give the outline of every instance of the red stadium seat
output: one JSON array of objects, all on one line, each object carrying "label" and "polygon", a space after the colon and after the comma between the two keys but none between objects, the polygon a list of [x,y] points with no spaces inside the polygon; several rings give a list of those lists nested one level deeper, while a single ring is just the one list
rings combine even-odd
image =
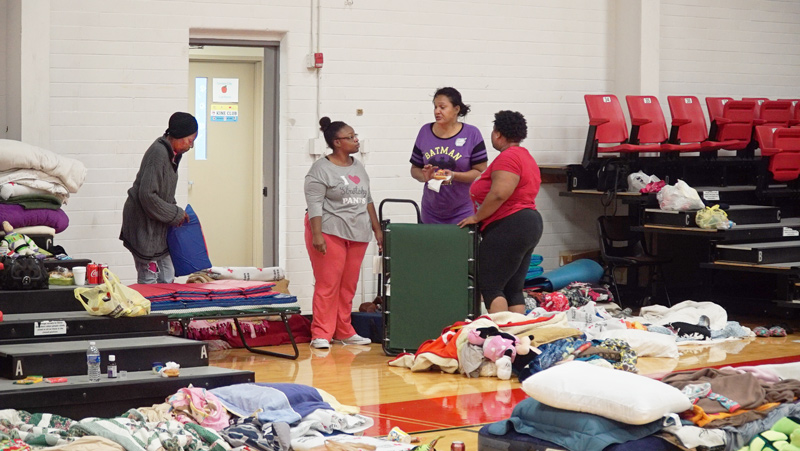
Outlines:
[{"label": "red stadium seat", "polygon": [[786,127],[790,126],[793,121],[793,106],[791,102],[786,100],[781,101],[773,100],[768,100],[761,103],[757,109],[759,118],[755,120],[756,125],[766,125],[771,126]]},{"label": "red stadium seat", "polygon": [[630,139],[631,143],[660,143],[660,151],[665,152],[687,152],[700,151],[702,146],[699,142],[684,144],[673,144],[667,142],[669,137],[663,111],[657,98],[653,96],[625,96],[632,124]]},{"label": "red stadium seat", "polygon": [[686,143],[695,144],[699,144],[702,151],[711,151],[720,149],[729,146],[738,145],[738,141],[718,142],[708,140],[708,129],[701,105],[697,97],[691,96],[668,96],[668,102],[672,119],[669,142],[673,144],[682,144]]},{"label": "red stadium seat", "polygon": [[773,180],[781,182],[787,182],[795,180],[800,176],[800,129],[796,128],[788,128],[765,126],[756,126],[756,136],[760,146],[762,157],[769,157],[769,162],[768,169],[773,175]]},{"label": "red stadium seat", "polygon": [[740,100],[745,101],[751,101],[756,103],[756,111],[755,109],[756,118],[759,118],[761,104],[762,105],[764,102],[769,100],[768,98],[756,97],[744,97]]},{"label": "red stadium seat", "polygon": [[733,145],[727,145],[722,148],[732,150],[744,150],[750,143],[753,136],[753,128],[755,119],[756,101],[742,101],[730,100],[724,103],[722,115],[715,117],[711,129],[714,133],[709,133],[710,139],[718,141],[738,141]]},{"label": "red stadium seat", "polygon": [[588,95],[584,96],[590,123],[584,158],[596,158],[598,153],[608,153],[617,152],[623,154],[646,152],[660,152],[660,144],[640,145],[630,144],[628,138],[627,124],[620,103],[615,95],[604,94],[606,95]]},{"label": "red stadium seat", "polygon": [[709,121],[713,122],[718,117],[722,117],[725,103],[734,99],[730,97],[706,97],[706,103],[708,111],[709,117]]},{"label": "red stadium seat", "polygon": [[790,126],[796,125],[800,124],[800,107],[797,106],[800,102],[800,99],[778,99],[782,101],[787,101],[791,102],[791,112],[792,118],[790,121]]}]

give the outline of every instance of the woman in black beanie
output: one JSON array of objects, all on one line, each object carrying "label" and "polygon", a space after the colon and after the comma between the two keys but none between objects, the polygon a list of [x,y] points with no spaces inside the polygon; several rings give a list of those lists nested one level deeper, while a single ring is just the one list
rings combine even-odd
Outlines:
[{"label": "woman in black beanie", "polygon": [[176,204],[175,195],[178,178],[177,172],[179,163],[183,154],[192,148],[198,129],[197,121],[190,113],[176,112],[170,117],[168,127],[163,136],[157,138],[145,153],[133,185],[128,191],[128,196],[124,206],[120,239],[133,256],[138,276],[138,283],[172,283],[174,279],[174,270],[167,245],[166,238],[169,226],[178,226],[188,221],[188,215]]}]

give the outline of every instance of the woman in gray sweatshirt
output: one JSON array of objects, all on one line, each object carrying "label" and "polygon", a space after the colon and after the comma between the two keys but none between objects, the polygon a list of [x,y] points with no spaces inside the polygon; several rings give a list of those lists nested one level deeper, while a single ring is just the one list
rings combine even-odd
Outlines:
[{"label": "woman in gray sweatshirt", "polygon": [[197,135],[198,125],[196,120],[190,113],[176,112],[170,117],[169,126],[162,137],[157,138],[145,153],[133,185],[128,191],[128,196],[124,205],[120,238],[127,249],[132,253],[140,284],[161,283],[173,283],[175,273],[167,245],[166,238],[169,226],[178,226],[188,221],[188,215],[176,204],[175,195],[178,179],[178,166],[183,153],[191,149]]}]

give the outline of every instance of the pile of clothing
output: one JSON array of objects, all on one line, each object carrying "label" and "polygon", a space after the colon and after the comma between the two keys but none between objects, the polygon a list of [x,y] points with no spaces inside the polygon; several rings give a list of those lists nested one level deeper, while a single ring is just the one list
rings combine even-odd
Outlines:
[{"label": "pile of clothing", "polygon": [[286,451],[299,445],[310,438],[323,438],[335,433],[344,434],[361,433],[373,425],[375,420],[359,414],[358,407],[342,405],[330,394],[309,386],[294,384],[251,383],[234,385],[207,390],[193,387],[181,388],[163,403],[129,410],[118,417],[109,419],[91,417],[78,421],[52,414],[33,414],[12,409],[0,410],[0,444],[16,442],[23,446],[29,445],[51,449],[79,450],[102,444],[102,449],[120,449],[142,451],[155,449],[209,451],[223,451],[237,449],[252,449]]},{"label": "pile of clothing", "polygon": [[76,193],[85,181],[87,170],[81,161],[61,156],[51,151],[14,140],[0,140],[0,186],[0,218],[10,223],[17,232],[29,235],[51,235],[64,231],[68,226],[69,220],[62,207],[67,201],[71,193]]}]

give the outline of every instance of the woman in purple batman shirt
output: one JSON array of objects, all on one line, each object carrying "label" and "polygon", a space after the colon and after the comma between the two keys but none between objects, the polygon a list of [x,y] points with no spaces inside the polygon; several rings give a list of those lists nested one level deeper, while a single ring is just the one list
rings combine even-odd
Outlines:
[{"label": "woman in purple batman shirt", "polygon": [[[455,88],[445,87],[437,90],[433,98],[435,122],[423,125],[418,134],[410,160],[412,177],[426,185],[423,190],[421,214],[423,223],[455,224],[474,213],[469,194],[470,185],[487,167],[487,151],[480,131],[474,126],[458,121],[458,117],[464,117],[470,110],[469,106],[464,104],[460,94]],[[436,181],[429,183],[437,170],[442,170],[448,179],[435,190]]]}]

